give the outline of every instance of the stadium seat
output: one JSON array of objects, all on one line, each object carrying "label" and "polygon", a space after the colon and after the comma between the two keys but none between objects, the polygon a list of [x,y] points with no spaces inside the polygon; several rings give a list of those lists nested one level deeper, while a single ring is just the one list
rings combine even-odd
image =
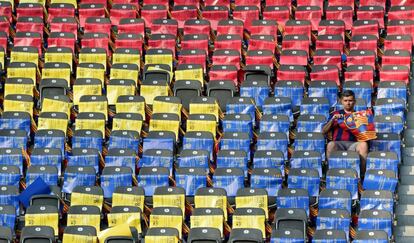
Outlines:
[{"label": "stadium seat", "polygon": [[112,205],[113,207],[120,206],[127,206],[138,207],[141,211],[141,213],[144,209],[144,199],[145,193],[143,188],[141,187],[123,186],[115,188],[112,199]]},{"label": "stadium seat", "polygon": [[[306,219],[309,214],[309,195],[307,190],[299,188],[297,189],[292,189],[284,188],[279,190],[277,195],[276,202],[278,208],[275,220],[275,225],[276,229],[291,228],[290,222],[292,215],[295,215],[301,219],[305,220],[297,223],[296,220],[292,220],[294,224],[299,223],[299,225],[303,225],[298,229],[302,230],[302,226],[304,228],[303,234],[306,234]],[[297,212],[294,214],[288,212],[294,206],[295,210],[291,212]],[[298,225],[296,225],[295,227],[296,229]]]},{"label": "stadium seat", "polygon": [[265,99],[269,96],[270,91],[270,87],[268,86],[268,82],[264,81],[249,81],[245,80],[242,84],[240,88],[240,96],[243,97],[248,97],[254,99],[256,105],[260,110],[264,103]]},{"label": "stadium seat", "polygon": [[[356,199],[358,196],[358,175],[355,169],[329,169],[327,173],[326,186],[327,189],[337,189],[335,190],[342,189],[349,190],[353,199]],[[345,181],[348,183],[343,183],[343,181]]]},{"label": "stadium seat", "polygon": [[316,169],[321,177],[322,173],[322,159],[321,154],[317,151],[297,150],[295,151],[294,151],[290,159],[290,167],[293,168]]},{"label": "stadium seat", "polygon": [[100,231],[100,219],[101,215],[100,210],[97,206],[92,206],[78,205],[76,206],[71,206],[69,209],[68,214],[67,225],[70,226],[89,226],[93,227],[97,230],[95,231]]},{"label": "stadium seat", "polygon": [[178,242],[180,238],[179,236],[179,232],[176,228],[170,227],[153,227],[149,228],[146,234],[145,239],[147,241],[154,241],[167,239],[173,242]]},{"label": "stadium seat", "polygon": [[319,174],[318,170],[314,169],[306,169],[290,168],[289,173],[288,182],[289,188],[302,188],[307,190],[309,194],[309,196],[315,197],[319,195],[319,183],[320,181]]},{"label": "stadium seat", "polygon": [[[207,181],[206,170],[205,168],[197,167],[181,167],[176,169],[175,175],[176,185],[185,188],[185,192],[187,197],[193,197],[198,189],[207,186]],[[194,211],[193,214],[194,216]]]},{"label": "stadium seat", "polygon": [[220,230],[216,229],[212,227],[198,227],[196,228],[192,228],[189,233],[188,240],[186,240],[190,243],[195,243],[203,241],[211,242],[215,242],[219,243],[222,242]]},{"label": "stadium seat", "polygon": [[[132,169],[128,167],[118,166],[108,166],[103,169],[101,177],[101,186],[104,192],[104,198],[112,198],[112,195],[115,189],[116,188],[120,186],[131,186],[133,178]],[[114,177],[115,173],[118,176]]]},{"label": "stadium seat", "polygon": [[352,208],[351,207],[352,201],[350,191],[349,191],[345,189],[327,189],[322,191],[321,192],[319,198],[319,210],[326,209],[342,209],[348,211],[346,212],[351,212]]},{"label": "stadium seat", "polygon": [[277,215],[274,221],[274,226],[276,230],[296,230],[301,233],[302,237],[300,238],[305,239],[306,239],[307,224],[307,219],[306,212],[304,209],[294,208],[279,208],[277,211]]},{"label": "stadium seat", "polygon": [[229,243],[233,243],[245,241],[247,240],[251,242],[258,243],[262,243],[263,241],[263,234],[261,231],[261,230],[253,228],[237,228],[233,230],[232,231],[230,235],[229,242]]},{"label": "stadium seat", "polygon": [[322,209],[320,210],[319,210],[317,219],[316,226],[318,230],[340,230],[346,233],[347,237],[349,237],[348,235],[349,231],[351,218],[350,214],[351,213],[344,209]]},{"label": "stadium seat", "polygon": [[[362,211],[363,210],[383,210],[388,211],[392,213],[394,208],[393,203],[392,193],[391,191],[381,190],[365,190],[361,195],[360,206]],[[408,202],[401,198],[399,202],[403,204],[407,202]],[[409,195],[406,195],[405,199],[409,199]],[[403,197],[404,193],[399,194]],[[402,187],[407,190],[407,187]]]},{"label": "stadium seat", "polygon": [[66,227],[64,232],[63,235],[63,241],[70,241],[74,239],[83,240],[87,240],[92,239],[90,238],[96,239],[97,235],[96,229],[94,227],[90,226],[70,226]]},{"label": "stadium seat", "polygon": [[46,205],[31,205],[26,209],[25,218],[25,226],[45,226],[53,228],[53,230],[56,234],[58,233],[59,223],[59,218],[58,209],[56,206]]},{"label": "stadium seat", "polygon": [[36,241],[44,242],[48,242],[52,243],[55,242],[55,233],[53,228],[49,226],[25,226],[22,230],[20,238],[21,243],[28,243]]},{"label": "stadium seat", "polygon": [[341,242],[347,242],[347,238],[345,232],[344,232],[341,230],[320,229],[319,229],[317,230],[316,230],[313,236],[312,242],[319,243],[332,241]]},{"label": "stadium seat", "polygon": [[12,230],[10,229],[11,228],[3,227],[4,226],[0,227],[0,231],[1,235],[0,240],[1,240],[6,243],[11,243],[13,240]]}]

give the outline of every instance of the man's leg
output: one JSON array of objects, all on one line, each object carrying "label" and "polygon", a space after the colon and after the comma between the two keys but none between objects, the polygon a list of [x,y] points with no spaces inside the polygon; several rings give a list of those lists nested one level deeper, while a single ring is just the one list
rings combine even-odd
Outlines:
[{"label": "man's leg", "polygon": [[360,168],[361,178],[363,178],[365,174],[366,168],[366,161],[368,153],[368,143],[366,142],[358,142],[356,146],[356,151],[360,156]]},{"label": "man's leg", "polygon": [[336,149],[337,151],[337,149],[336,145],[334,141],[330,141],[327,145],[326,152],[326,158],[329,159],[332,152],[334,152]]}]

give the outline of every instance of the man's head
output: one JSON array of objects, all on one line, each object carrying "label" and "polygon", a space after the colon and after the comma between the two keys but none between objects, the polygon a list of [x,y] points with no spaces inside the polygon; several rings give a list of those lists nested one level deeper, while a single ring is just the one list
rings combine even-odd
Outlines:
[{"label": "man's head", "polygon": [[354,111],[355,99],[355,95],[353,91],[349,90],[344,90],[341,95],[341,103],[344,108],[344,110],[349,112]]}]

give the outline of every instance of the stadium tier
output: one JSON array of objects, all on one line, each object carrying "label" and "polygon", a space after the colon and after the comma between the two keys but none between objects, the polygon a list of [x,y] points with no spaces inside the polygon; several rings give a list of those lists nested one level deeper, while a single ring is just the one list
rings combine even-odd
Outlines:
[{"label": "stadium tier", "polygon": [[[414,0],[117,0],[0,0],[0,242],[43,243],[179,243],[220,243],[353,242],[357,243],[414,242],[414,109],[414,93],[412,48],[414,35]],[[353,93],[355,104],[354,113],[341,121],[364,146],[345,150],[327,144],[332,138],[324,130],[344,108],[340,94]]]}]

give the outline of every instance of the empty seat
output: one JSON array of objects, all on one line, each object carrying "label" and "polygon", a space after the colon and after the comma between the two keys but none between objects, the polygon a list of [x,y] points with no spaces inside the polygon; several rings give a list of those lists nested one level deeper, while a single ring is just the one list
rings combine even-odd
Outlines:
[{"label": "empty seat", "polygon": [[20,239],[22,243],[37,242],[44,242],[44,243],[48,242],[52,243],[55,242],[55,233],[53,228],[49,226],[27,226],[22,229]]},{"label": "empty seat", "polygon": [[244,241],[252,242],[256,243],[260,243],[264,242],[263,239],[263,234],[259,229],[249,228],[237,228],[233,230],[232,231],[230,235],[229,242],[230,243],[234,243]]}]

